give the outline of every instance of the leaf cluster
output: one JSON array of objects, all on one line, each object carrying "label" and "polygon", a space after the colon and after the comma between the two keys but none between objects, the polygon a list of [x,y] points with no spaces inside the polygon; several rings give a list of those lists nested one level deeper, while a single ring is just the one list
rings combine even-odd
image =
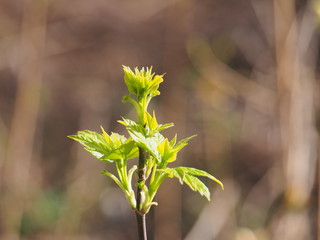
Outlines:
[{"label": "leaf cluster", "polygon": [[[83,145],[86,150],[101,161],[108,163],[115,163],[117,171],[117,176],[105,169],[102,173],[113,179],[125,194],[131,207],[141,215],[147,214],[151,206],[157,204],[153,200],[162,182],[167,178],[178,178],[181,184],[185,183],[194,191],[198,192],[203,196],[210,200],[210,193],[207,187],[198,177],[206,177],[218,183],[223,189],[223,184],[216,178],[207,172],[193,168],[186,167],[182,167],[169,168],[168,164],[175,161],[180,150],[182,150],[195,135],[179,141],[177,141],[177,136],[170,140],[161,134],[162,131],[173,126],[173,123],[163,124],[159,124],[154,111],[152,115],[146,110],[152,97],[160,94],[158,89],[160,84],[163,80],[163,75],[156,75],[152,72],[152,68],[148,68],[139,70],[136,67],[133,72],[129,67],[124,66],[124,80],[130,93],[124,97],[124,101],[131,102],[137,111],[138,120],[136,121],[127,118],[117,121],[124,126],[128,132],[129,138],[115,133],[107,134],[101,126],[102,134],[87,130],[79,131],[76,135],[68,136]],[[132,188],[132,178],[134,171],[139,167],[135,165],[129,170],[127,170],[127,161],[138,157],[142,152],[146,155],[146,160],[143,167],[144,175],[142,180],[138,181],[137,185],[142,197],[138,207],[135,194]]]},{"label": "leaf cluster", "polygon": [[150,94],[150,98],[160,94],[159,90],[158,92],[159,84],[164,81],[163,80],[163,75],[155,75],[155,73],[152,73],[152,67],[150,68],[143,68],[140,70],[137,68],[134,69],[134,73],[129,67],[123,65],[124,75],[124,80],[128,88],[129,92],[139,97],[143,97]]}]

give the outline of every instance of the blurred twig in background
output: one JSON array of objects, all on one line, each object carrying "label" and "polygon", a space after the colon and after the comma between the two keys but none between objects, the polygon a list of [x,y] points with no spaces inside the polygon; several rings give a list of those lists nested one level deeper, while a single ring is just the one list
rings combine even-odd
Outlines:
[{"label": "blurred twig in background", "polygon": [[[314,60],[315,62],[314,52],[317,52],[317,47],[311,43],[315,40],[316,20],[312,15],[311,6],[307,5],[299,15],[296,15],[295,1],[274,1],[275,24],[275,43],[277,72],[280,130],[282,147],[282,153],[284,172],[284,180],[285,206],[287,210],[276,223],[275,239],[312,239],[311,224],[308,209],[308,204],[311,198],[311,194],[314,184],[317,154],[316,149],[317,145],[317,141],[314,123],[314,97],[315,83],[314,75],[315,69]],[[297,223],[300,227],[298,228],[294,227]]]},{"label": "blurred twig in background", "polygon": [[39,1],[35,2],[27,0],[23,2],[23,13],[20,40],[18,52],[18,61],[16,66],[17,82],[17,90],[13,112],[12,120],[9,133],[6,154],[6,159],[4,163],[3,175],[4,187],[6,191],[1,205],[4,239],[20,239],[19,234],[21,227],[23,215],[26,207],[40,186],[36,175],[37,171],[37,156],[34,152],[35,146],[35,134],[37,130],[42,81],[43,61],[43,55],[46,29],[47,7],[47,1]]}]

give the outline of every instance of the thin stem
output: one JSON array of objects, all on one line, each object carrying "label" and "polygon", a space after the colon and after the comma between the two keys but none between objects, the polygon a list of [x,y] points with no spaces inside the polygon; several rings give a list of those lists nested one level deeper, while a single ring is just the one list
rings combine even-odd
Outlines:
[{"label": "thin stem", "polygon": [[141,216],[138,212],[136,212],[136,216],[138,228],[138,232],[139,240],[147,240],[146,222],[146,215]]},{"label": "thin stem", "polygon": [[143,148],[139,147],[139,156],[138,173],[138,181],[137,194],[137,210],[141,210],[141,202],[142,188],[142,184],[144,184],[145,180],[145,175],[146,167],[145,169],[146,160],[145,156],[146,154],[145,150]]},{"label": "thin stem", "polygon": [[140,212],[142,203],[141,201],[142,199],[142,185],[144,184],[145,180],[145,176],[146,168],[145,170],[146,160],[146,151],[140,147],[139,148],[139,155],[138,174],[138,178],[137,197],[137,207],[136,214],[138,229],[139,240],[147,240],[147,236],[146,223],[145,214]]}]

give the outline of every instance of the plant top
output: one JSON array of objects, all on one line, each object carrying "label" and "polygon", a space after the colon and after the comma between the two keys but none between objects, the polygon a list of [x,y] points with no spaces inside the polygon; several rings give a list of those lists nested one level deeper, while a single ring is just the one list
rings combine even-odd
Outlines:
[{"label": "plant top", "polygon": [[[68,136],[83,145],[85,149],[99,160],[108,164],[112,163],[116,165],[116,173],[112,173],[105,169],[102,173],[112,179],[123,191],[132,209],[142,216],[147,213],[152,205],[158,205],[153,201],[158,189],[165,179],[170,178],[177,178],[181,184],[185,183],[194,191],[198,192],[203,196],[210,200],[210,193],[207,187],[198,177],[206,177],[216,182],[223,188],[223,184],[216,178],[205,171],[189,167],[169,167],[168,165],[176,160],[178,153],[189,143],[187,142],[196,135],[177,141],[177,136],[170,140],[159,133],[168,128],[173,126],[173,123],[161,124],[157,122],[155,111],[151,115],[147,110],[148,106],[152,98],[160,94],[158,89],[164,75],[157,75],[152,72],[152,67],[132,70],[128,66],[123,66],[124,74],[124,81],[127,86],[129,94],[123,97],[123,101],[132,103],[137,113],[137,120],[123,118],[117,122],[124,126],[128,132],[128,137],[114,133],[108,134],[101,126],[101,134],[87,130],[79,131],[76,135]],[[132,189],[133,175],[137,169],[137,193]],[[139,156],[139,164],[127,169],[127,162],[131,161]]]}]

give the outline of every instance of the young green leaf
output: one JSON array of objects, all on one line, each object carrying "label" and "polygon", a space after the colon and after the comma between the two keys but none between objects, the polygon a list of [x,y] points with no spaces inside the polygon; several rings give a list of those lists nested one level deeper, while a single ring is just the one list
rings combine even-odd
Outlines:
[{"label": "young green leaf", "polygon": [[109,149],[104,145],[106,145],[104,137],[97,133],[87,130],[83,130],[85,131],[78,131],[77,135],[73,135],[69,136],[68,137],[76,141],[77,141],[84,146],[85,150],[86,150],[98,159],[107,161],[109,161],[103,158],[110,153]]},{"label": "young green leaf", "polygon": [[158,162],[160,162],[161,158],[161,157],[158,150],[157,149],[159,142],[163,141],[163,136],[159,133],[153,135],[155,136],[151,137],[147,137],[140,133],[141,132],[134,131],[130,131],[129,129],[129,133],[132,139],[136,142],[138,146],[144,149],[154,157],[157,161]]},{"label": "young green leaf", "polygon": [[205,196],[209,202],[210,200],[210,192],[204,183],[198,179],[198,178],[188,174],[186,174],[186,176],[184,178],[184,182],[194,191],[199,192],[201,196]]},{"label": "young green leaf", "polygon": [[134,158],[138,156],[138,149],[135,144],[131,139],[128,139],[123,136],[116,133],[109,135],[105,132],[102,127],[102,133],[101,135],[95,132],[89,131],[90,130],[79,131],[76,135],[72,135],[68,137],[77,141],[83,145],[86,150],[97,158],[102,161],[109,162],[113,162],[120,159],[129,159]]},{"label": "young green leaf", "polygon": [[153,116],[152,116],[147,112],[145,113],[145,117],[146,127],[147,125],[150,130],[154,130],[158,128],[159,125],[158,124],[155,114],[155,112],[153,112]]},{"label": "young green leaf", "polygon": [[184,147],[187,145],[188,145],[188,141],[197,136],[198,135],[195,135],[188,137],[180,141],[176,144],[174,145],[174,149],[177,151],[179,151]]},{"label": "young green leaf", "polygon": [[127,118],[123,118],[122,116],[122,120],[118,120],[118,124],[119,123],[123,125],[127,128],[128,131],[138,132],[145,136],[147,135],[146,129],[140,124],[134,121]]},{"label": "young green leaf", "polygon": [[186,167],[177,167],[175,168],[170,168],[160,169],[157,171],[163,171],[168,177],[173,178],[173,177],[178,178],[181,184],[186,183],[193,191],[197,191],[198,192],[203,196],[205,196],[209,201],[210,199],[210,193],[208,189],[203,182],[196,177],[196,176],[200,176],[207,177],[212,180],[218,183],[222,188],[223,190],[223,185],[220,181],[210,174],[204,171],[198,169]]},{"label": "young green leaf", "polygon": [[164,140],[163,136],[159,133],[155,133],[151,136],[148,135],[146,130],[141,124],[137,123],[136,122],[129,119],[123,118],[123,121],[117,121],[120,123],[124,125],[127,129],[133,141],[135,141],[138,146],[144,149],[157,159],[157,161],[160,161],[161,157],[158,150],[157,149],[158,144]]},{"label": "young green leaf", "polygon": [[170,145],[170,143],[167,138],[165,140],[158,144],[157,150],[158,150],[161,156],[161,161],[162,163],[166,163],[175,161],[177,157],[177,152],[179,152],[175,150],[173,146]]},{"label": "young green leaf", "polygon": [[161,156],[161,167],[166,166],[167,163],[175,161],[177,157],[177,153],[185,146],[187,145],[189,140],[196,136],[196,135],[189,137],[184,139],[180,141],[176,144],[176,135],[169,143],[168,139],[166,139],[163,141],[159,143],[157,148]]},{"label": "young green leaf", "polygon": [[160,94],[159,90],[158,92],[159,84],[164,81],[163,80],[163,75],[155,75],[155,73],[152,73],[152,67],[148,68],[143,68],[140,70],[137,68],[134,69],[134,73],[129,67],[123,65],[124,75],[124,80],[128,88],[129,92],[138,96],[144,97],[148,95],[151,97],[155,96]]},{"label": "young green leaf", "polygon": [[224,186],[222,182],[210,174],[202,170],[197,169],[189,167],[176,167],[175,170],[179,172],[183,171],[190,175],[199,176],[207,177],[208,178],[214,181],[220,185],[223,190],[224,188]]},{"label": "young green leaf", "polygon": [[146,129],[149,136],[150,134],[150,136],[157,132],[159,132],[171,127],[175,125],[173,123],[163,124],[158,124],[155,114],[155,112],[153,112],[153,116],[151,116],[147,111],[145,114]]}]

